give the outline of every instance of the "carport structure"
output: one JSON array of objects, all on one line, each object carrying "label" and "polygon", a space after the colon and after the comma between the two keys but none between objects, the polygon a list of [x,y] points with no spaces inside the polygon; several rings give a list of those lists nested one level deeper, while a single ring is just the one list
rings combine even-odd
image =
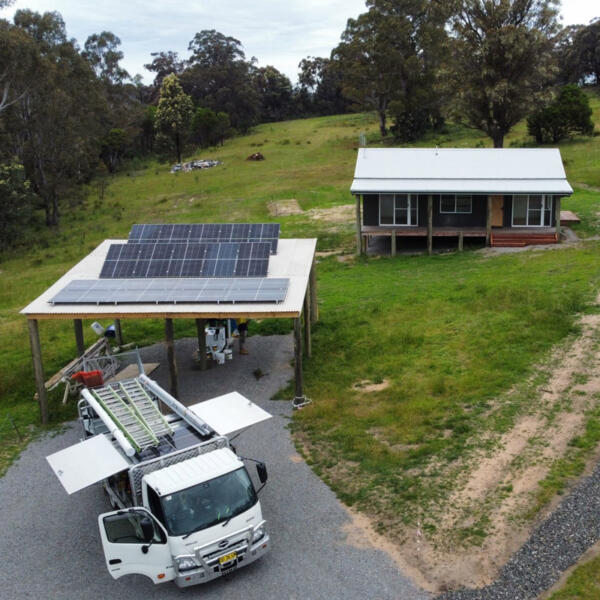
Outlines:
[{"label": "carport structure", "polygon": [[[126,244],[128,240],[106,240],[20,312],[27,317],[38,399],[42,424],[48,423],[49,416],[38,321],[53,319],[73,320],[77,352],[80,357],[85,352],[82,319],[115,319],[119,336],[121,320],[132,319],[159,318],[165,321],[166,358],[169,367],[171,394],[178,396],[177,368],[174,345],[173,319],[192,319],[196,321],[200,349],[204,341],[205,320],[230,318],[239,319],[292,318],[294,334],[295,396],[298,401],[304,398],[302,369],[303,350],[307,357],[311,356],[311,327],[318,319],[315,261],[316,238],[306,239],[279,239],[278,252],[270,257],[266,280],[284,278],[289,280],[287,292],[282,302],[223,302],[181,303],[177,302],[105,304],[94,303],[55,304],[50,301],[68,285],[75,281],[99,281],[102,267],[112,244]],[[204,353],[200,352],[200,368],[206,368]]]}]

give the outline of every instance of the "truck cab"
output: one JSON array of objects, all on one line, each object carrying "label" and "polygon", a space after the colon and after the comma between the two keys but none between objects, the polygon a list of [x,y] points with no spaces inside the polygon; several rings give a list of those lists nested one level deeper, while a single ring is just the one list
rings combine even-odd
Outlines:
[{"label": "truck cab", "polygon": [[143,505],[100,515],[99,526],[107,567],[114,578],[134,573],[147,575],[156,583],[173,580],[180,588],[211,580],[260,558],[269,549],[269,538],[256,491],[242,460],[228,448],[222,448],[153,472],[143,477],[142,484]]}]

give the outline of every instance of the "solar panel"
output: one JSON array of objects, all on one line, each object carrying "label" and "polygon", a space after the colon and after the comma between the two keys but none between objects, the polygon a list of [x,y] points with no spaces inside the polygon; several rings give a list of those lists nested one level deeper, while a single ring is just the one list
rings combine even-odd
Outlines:
[{"label": "solar panel", "polygon": [[268,242],[271,247],[271,253],[276,254],[280,230],[280,224],[273,223],[261,224],[136,224],[132,226],[128,239],[130,243],[174,243],[228,242]]},{"label": "solar panel", "polygon": [[76,280],[72,281],[50,300],[50,304],[92,304],[96,305],[107,304],[167,304],[190,303],[279,303],[285,300],[290,280],[286,278],[222,279],[199,278],[185,279],[164,279],[120,279]]},{"label": "solar panel", "polygon": [[237,277],[265,277],[267,273],[271,246],[268,242],[241,243],[237,242],[212,243],[162,242],[153,242],[143,243],[111,244],[100,274],[100,279],[123,278],[162,278]]}]

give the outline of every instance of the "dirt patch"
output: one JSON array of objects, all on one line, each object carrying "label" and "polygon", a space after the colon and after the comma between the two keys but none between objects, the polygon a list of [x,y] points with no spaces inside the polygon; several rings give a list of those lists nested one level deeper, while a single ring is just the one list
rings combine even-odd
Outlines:
[{"label": "dirt patch", "polygon": [[331,251],[319,251],[315,252],[315,256],[318,258],[323,258],[339,254],[339,251],[335,250]]},{"label": "dirt patch", "polygon": [[339,224],[353,222],[355,218],[355,205],[342,205],[328,208],[316,208],[308,210],[306,213],[310,218],[329,223]]},{"label": "dirt patch", "polygon": [[362,380],[354,384],[353,387],[354,389],[369,393],[372,392],[377,392],[386,389],[390,384],[389,380],[385,379],[378,383],[373,382],[369,380]]},{"label": "dirt patch", "polygon": [[287,199],[283,200],[279,200],[270,202],[267,205],[270,216],[286,216],[303,214],[304,212],[296,199]]},{"label": "dirt patch", "polygon": [[301,463],[303,460],[301,456],[297,454],[294,454],[289,457],[289,458],[291,462],[296,463]]}]

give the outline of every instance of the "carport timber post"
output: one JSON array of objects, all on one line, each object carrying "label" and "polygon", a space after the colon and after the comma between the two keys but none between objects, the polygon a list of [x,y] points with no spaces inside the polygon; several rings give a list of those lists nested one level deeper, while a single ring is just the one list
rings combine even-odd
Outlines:
[{"label": "carport timber post", "polygon": [[47,395],[44,383],[44,374],[38,324],[37,319],[28,319],[28,326],[33,362],[38,403],[39,403],[41,422],[44,425],[48,424],[49,418]]}]

